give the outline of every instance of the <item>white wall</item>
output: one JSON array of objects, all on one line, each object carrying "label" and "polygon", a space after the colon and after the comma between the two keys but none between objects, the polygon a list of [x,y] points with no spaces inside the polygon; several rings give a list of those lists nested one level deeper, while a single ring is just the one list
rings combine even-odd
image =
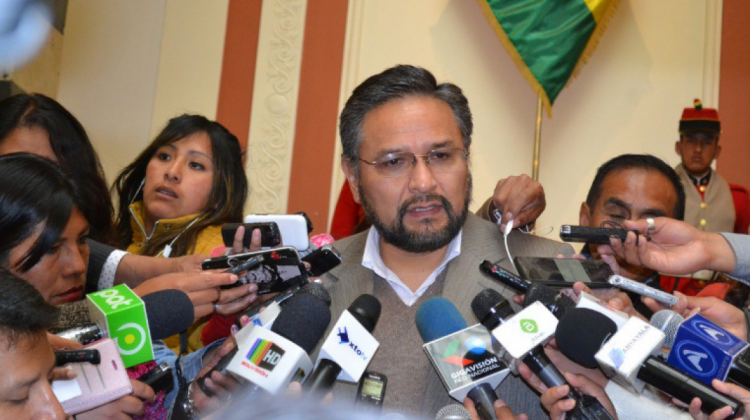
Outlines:
[{"label": "white wall", "polygon": [[[704,105],[711,106],[718,104],[718,72],[710,71],[712,62],[718,64],[718,46],[704,44],[704,40],[720,28],[720,22],[705,23],[717,15],[708,12],[717,7],[716,1],[648,0],[623,1],[593,56],[575,81],[558,96],[551,121],[544,118],[540,174],[547,196],[547,209],[537,225],[553,225],[556,231],[549,236],[558,239],[557,230],[561,224],[577,224],[580,204],[584,199],[598,166],[608,159],[623,153],[651,153],[674,165],[679,161],[673,151],[679,117],[683,107],[691,105],[694,97],[704,96]],[[369,76],[399,63],[416,64],[430,69],[440,81],[451,81],[463,88],[474,112],[475,130],[472,157],[475,191],[473,209],[477,208],[491,193],[497,180],[511,175],[531,172],[536,97],[500,43],[475,2],[467,0],[379,0],[375,2],[355,1],[351,2],[342,88],[344,100],[355,86]],[[337,169],[335,185],[340,185],[344,178]],[[709,57],[708,64],[704,70],[704,57]]]},{"label": "white wall", "polygon": [[123,2],[118,0],[71,0],[68,7],[58,100],[79,118],[87,130],[102,161],[108,181],[112,182],[119,171],[134,159],[171,117],[185,112],[200,113],[214,120],[216,114],[228,0],[135,0]]},{"label": "white wall", "polygon": [[216,116],[222,64],[228,5],[228,0],[168,0],[167,6],[154,104],[151,137],[155,136],[166,124],[169,119],[182,113],[201,114],[214,121]]}]

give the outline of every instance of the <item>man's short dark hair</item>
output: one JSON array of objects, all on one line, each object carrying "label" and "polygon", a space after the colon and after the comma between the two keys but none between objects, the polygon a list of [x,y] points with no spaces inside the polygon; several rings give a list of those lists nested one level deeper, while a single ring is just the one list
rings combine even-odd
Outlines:
[{"label": "man's short dark hair", "polygon": [[0,286],[3,290],[0,294],[0,343],[4,344],[9,348],[13,347],[20,338],[32,336],[51,327],[56,320],[60,310],[47,303],[39,292],[29,283],[19,278],[7,270],[0,268]]},{"label": "man's short dark hair", "polygon": [[683,220],[684,218],[686,195],[681,181],[676,171],[662,160],[652,155],[626,154],[615,157],[608,161],[598,168],[596,175],[586,198],[586,202],[592,212],[601,196],[602,185],[607,176],[616,172],[633,169],[639,169],[647,171],[654,171],[660,173],[666,177],[674,187],[677,197],[677,202],[674,209],[674,219]]},{"label": "man's short dark hair", "polygon": [[437,99],[446,103],[452,110],[461,133],[465,150],[469,150],[473,128],[472,116],[467,99],[458,86],[450,83],[438,84],[433,74],[423,68],[407,65],[398,65],[368,78],[355,89],[346,104],[340,116],[339,125],[343,151],[342,157],[351,161],[352,167],[356,174],[359,166],[358,153],[362,138],[362,126],[367,113],[380,106],[390,101],[403,98],[424,96]]}]

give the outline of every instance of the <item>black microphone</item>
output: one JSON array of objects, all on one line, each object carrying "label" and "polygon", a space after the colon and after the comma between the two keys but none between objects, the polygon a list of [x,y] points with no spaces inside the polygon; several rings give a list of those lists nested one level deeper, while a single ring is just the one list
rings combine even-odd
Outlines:
[{"label": "black microphone", "polygon": [[321,348],[318,364],[306,382],[304,388],[313,393],[323,394],[332,388],[344,368],[347,378],[357,383],[378,347],[378,343],[371,334],[375,327],[379,318],[381,310],[381,303],[373,296],[365,293],[357,298],[342,315]]},{"label": "black microphone", "polygon": [[480,264],[480,270],[489,277],[503,285],[511,288],[520,294],[525,294],[524,299],[523,306],[526,307],[538,301],[545,305],[558,319],[562,318],[569,309],[576,307],[576,303],[571,298],[564,294],[543,284],[530,282],[519,277],[486,260]]},{"label": "black microphone", "polygon": [[[609,377],[613,377],[616,382],[636,392],[641,392],[645,384],[651,385],[687,405],[697,396],[702,402],[701,410],[705,413],[711,413],[728,405],[732,411],[731,418],[740,417],[744,414],[744,406],[732,397],[722,394],[692,377],[681,372],[651,354],[659,350],[664,339],[664,333],[636,317],[631,317],[623,327],[613,335],[611,325],[609,329],[598,328],[597,324],[606,324],[608,319],[597,312],[585,309],[573,309],[559,322],[556,334],[558,347],[563,354],[575,361],[581,360],[587,363],[582,366],[590,367],[595,361]],[[572,335],[576,338],[561,341],[560,337]]]},{"label": "black microphone", "polygon": [[[303,285],[297,285],[276,294],[270,299],[266,301],[254,304],[235,320],[235,323],[238,328],[244,327],[241,321],[242,316],[247,316],[253,322],[260,317],[260,314],[267,309],[275,306],[280,310],[284,305],[297,296],[304,294],[308,294],[316,297],[330,307],[331,301],[330,295],[322,284],[317,282],[310,282]],[[263,326],[266,324],[256,322],[256,324]]]},{"label": "black microphone", "polygon": [[[142,297],[151,336],[152,340],[160,340],[187,330],[194,321],[194,307],[187,294],[179,290],[170,289],[155,292]],[[78,342],[84,345],[108,336],[108,332],[97,324],[90,324],[57,333],[58,336]]]},{"label": "black microphone", "polygon": [[[540,379],[547,387],[555,387],[565,385],[569,386],[568,398],[576,402],[575,408],[567,413],[567,417],[575,420],[584,419],[591,420],[595,419],[614,420],[611,416],[596,398],[580,393],[566,381],[563,375],[549,359],[541,345],[536,345],[521,359]],[[475,296],[471,304],[472,310],[481,323],[498,338],[494,330],[500,325],[508,321],[515,315],[508,301],[497,291],[493,289],[486,289]]]}]

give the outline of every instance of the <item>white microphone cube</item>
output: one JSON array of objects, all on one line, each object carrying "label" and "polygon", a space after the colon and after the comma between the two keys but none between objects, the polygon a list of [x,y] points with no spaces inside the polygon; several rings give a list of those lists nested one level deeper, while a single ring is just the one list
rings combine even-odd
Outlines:
[{"label": "white microphone cube", "polygon": [[631,317],[627,322],[594,356],[606,375],[625,387],[640,394],[646,383],[636,378],[644,360],[651,356],[657,356],[665,339],[664,333],[637,317]]},{"label": "white microphone cube", "polygon": [[312,367],[312,362],[304,350],[289,340],[265,328],[252,328],[246,339],[242,342],[237,353],[227,367],[227,371],[236,377],[249,381],[272,394],[277,395],[285,390],[292,381],[301,381],[310,374]]},{"label": "white microphone cube", "polygon": [[469,391],[480,384],[488,383],[494,390],[510,372],[507,365],[492,350],[492,337],[485,327],[479,324],[470,327],[425,344],[423,347],[430,361],[433,365],[451,397],[462,403]]},{"label": "white microphone cube", "polygon": [[492,331],[492,335],[502,346],[505,350],[505,361],[510,365],[512,372],[517,373],[517,360],[522,359],[534,348],[539,345],[543,346],[547,344],[554,335],[559,320],[540,302],[535,302],[512,317]]},{"label": "white microphone cube", "polygon": [[349,311],[345,310],[334,327],[321,348],[316,366],[322,358],[336,362],[342,369],[337,379],[343,381],[357,383],[366,369],[379,346],[379,342],[356,319]]}]

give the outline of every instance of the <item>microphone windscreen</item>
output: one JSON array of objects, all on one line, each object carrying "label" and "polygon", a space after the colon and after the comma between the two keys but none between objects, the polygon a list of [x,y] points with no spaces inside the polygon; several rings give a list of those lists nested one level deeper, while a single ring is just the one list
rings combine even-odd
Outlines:
[{"label": "microphone windscreen", "polygon": [[60,314],[55,323],[52,327],[48,328],[48,331],[53,334],[57,334],[59,332],[90,325],[92,323],[88,308],[87,302],[85,299],[80,301],[71,303],[64,304],[59,306],[60,310]]},{"label": "microphone windscreen", "polygon": [[617,332],[617,325],[607,317],[593,310],[584,308],[575,308],[568,311],[558,324],[555,335],[558,348],[564,355],[582,366],[589,368],[595,368],[599,366],[594,356],[609,338]]},{"label": "microphone windscreen", "polygon": [[378,321],[381,311],[381,305],[377,298],[369,294],[364,294],[356,298],[349,307],[348,310],[354,317],[368,332],[372,333]]},{"label": "microphone windscreen", "polygon": [[194,307],[187,294],[179,290],[168,289],[155,292],[142,297],[148,320],[152,340],[160,340],[185,331],[191,326],[194,320]]},{"label": "microphone windscreen", "polygon": [[436,297],[425,301],[418,309],[416,313],[416,325],[423,340],[426,343],[439,339],[445,336],[467,328],[467,324],[453,303],[446,299],[441,297]]},{"label": "microphone windscreen", "polygon": [[506,300],[501,293],[496,290],[489,288],[483,290],[475,296],[471,303],[472,310],[477,319],[481,322],[491,311],[494,306]]},{"label": "microphone windscreen", "polygon": [[329,293],[326,289],[321,283],[315,282],[311,282],[306,284],[300,289],[299,294],[306,294],[311,295],[315,297],[324,302],[326,306],[330,307],[331,301],[331,297]]},{"label": "microphone windscreen", "polygon": [[322,337],[331,319],[331,314],[329,309],[323,301],[311,295],[306,294],[302,294],[286,303],[283,309],[274,322],[272,328],[273,332],[291,341],[303,349],[306,353],[310,354]]},{"label": "microphone windscreen", "polygon": [[463,405],[459,404],[451,404],[446,406],[439,410],[436,416],[435,420],[471,420],[471,416],[467,409]]},{"label": "microphone windscreen", "polygon": [[684,319],[681,315],[672,310],[660,310],[653,315],[650,321],[650,324],[664,333],[666,337],[663,346],[672,348],[678,330]]},{"label": "microphone windscreen", "polygon": [[525,294],[523,305],[527,307],[535,302],[539,302],[548,307],[549,306],[555,304],[555,300],[560,292],[545,285],[537,283],[534,283],[529,286],[529,290]]}]

